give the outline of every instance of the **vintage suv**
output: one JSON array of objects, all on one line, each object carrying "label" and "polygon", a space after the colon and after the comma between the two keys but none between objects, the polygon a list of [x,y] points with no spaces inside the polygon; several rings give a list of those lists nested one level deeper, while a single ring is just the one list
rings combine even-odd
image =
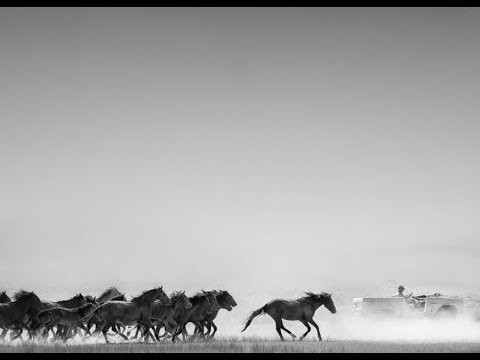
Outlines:
[{"label": "vintage suv", "polygon": [[354,313],[361,315],[397,316],[406,317],[417,316],[440,317],[453,317],[463,312],[463,300],[456,297],[447,297],[436,293],[431,295],[413,296],[410,298],[414,304],[408,304],[405,298],[399,297],[368,297],[354,298],[353,303]]}]

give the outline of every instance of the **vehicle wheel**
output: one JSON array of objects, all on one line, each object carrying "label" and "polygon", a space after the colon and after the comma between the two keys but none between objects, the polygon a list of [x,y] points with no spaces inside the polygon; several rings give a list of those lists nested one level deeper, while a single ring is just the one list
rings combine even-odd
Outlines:
[{"label": "vehicle wheel", "polygon": [[457,313],[457,311],[455,307],[446,305],[448,306],[444,306],[440,307],[434,315],[435,318],[447,319],[451,319],[456,317]]}]

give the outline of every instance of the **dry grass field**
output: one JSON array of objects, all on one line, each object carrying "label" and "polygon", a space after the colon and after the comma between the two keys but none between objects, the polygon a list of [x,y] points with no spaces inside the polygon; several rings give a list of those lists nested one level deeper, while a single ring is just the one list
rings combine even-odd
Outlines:
[{"label": "dry grass field", "polygon": [[374,341],[360,341],[328,340],[321,342],[313,340],[279,342],[278,340],[249,338],[245,339],[225,338],[207,342],[179,342],[141,343],[137,342],[108,344],[53,344],[49,343],[41,344],[0,344],[0,352],[28,353],[26,352],[67,353],[75,352],[86,353],[105,353],[110,352],[133,353],[157,353],[172,352],[195,353],[209,352],[216,353],[284,353],[343,353],[356,352],[405,353],[480,352],[480,342],[439,342],[435,343]]}]

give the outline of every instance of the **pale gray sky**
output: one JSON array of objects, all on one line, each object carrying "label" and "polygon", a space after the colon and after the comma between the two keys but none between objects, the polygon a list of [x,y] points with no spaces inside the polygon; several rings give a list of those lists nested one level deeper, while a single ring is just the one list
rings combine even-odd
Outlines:
[{"label": "pale gray sky", "polygon": [[49,287],[80,289],[88,285],[135,284],[142,288],[161,282],[169,288],[285,289],[291,287],[314,289],[381,281],[446,281],[479,285],[480,257],[480,99],[480,10],[460,8],[370,9],[366,8],[204,9],[2,8],[0,14],[0,268],[4,285],[34,289]]}]

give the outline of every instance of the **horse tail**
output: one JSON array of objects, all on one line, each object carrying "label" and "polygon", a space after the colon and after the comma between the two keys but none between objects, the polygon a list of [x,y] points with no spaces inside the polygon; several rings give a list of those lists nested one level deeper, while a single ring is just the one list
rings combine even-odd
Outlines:
[{"label": "horse tail", "polygon": [[247,327],[251,324],[252,320],[257,316],[261,314],[264,314],[265,312],[266,305],[265,305],[259,309],[252,312],[246,322],[245,325],[244,329],[241,332],[245,331]]}]

